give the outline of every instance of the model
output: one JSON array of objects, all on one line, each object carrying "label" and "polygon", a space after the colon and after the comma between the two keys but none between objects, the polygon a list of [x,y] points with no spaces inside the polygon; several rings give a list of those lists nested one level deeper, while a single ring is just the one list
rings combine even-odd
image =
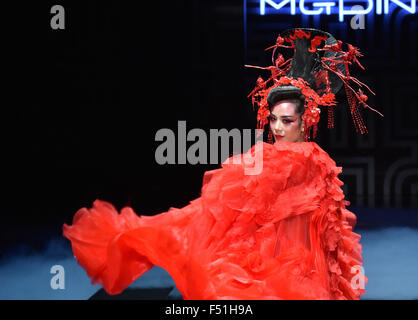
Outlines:
[{"label": "model", "polygon": [[[258,107],[257,129],[268,125],[268,142],[257,142],[247,153],[234,157],[261,156],[263,163],[262,170],[257,174],[245,174],[252,161],[231,162],[232,157],[223,163],[221,168],[205,172],[200,196],[181,209],[174,208],[154,216],[139,216],[128,206],[119,213],[111,203],[95,200],[92,208],[82,208],[75,214],[72,226],[64,225],[64,236],[72,241],[73,254],[95,284],[100,282],[108,294],[118,294],[139,277],[156,265],[165,269],[173,278],[184,299],[359,299],[365,292],[366,278],[362,272],[362,249],[359,235],[353,232],[357,217],[345,207],[350,203],[345,199],[338,176],[343,170],[312,140],[316,135],[321,108],[327,108],[328,127],[333,127],[333,109],[336,105],[335,92],[344,87],[356,128],[362,133],[367,132],[358,108],[363,107],[376,111],[366,104],[367,97],[363,91],[371,89],[349,74],[350,68],[355,64],[362,67],[357,58],[361,55],[357,48],[338,41],[328,33],[319,30],[298,28],[280,33],[274,46],[270,47],[273,65],[269,67],[247,66],[267,70],[271,76],[265,80],[259,77],[255,88],[250,95],[254,106]],[[291,51],[292,57],[286,60],[279,50]]]}]

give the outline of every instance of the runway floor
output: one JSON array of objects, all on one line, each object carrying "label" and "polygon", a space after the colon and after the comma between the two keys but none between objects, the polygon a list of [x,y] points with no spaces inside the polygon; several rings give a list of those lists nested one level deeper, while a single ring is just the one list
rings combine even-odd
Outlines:
[{"label": "runway floor", "polygon": [[[159,267],[155,267],[131,284],[125,292],[118,296],[108,296],[102,289],[100,285],[93,286],[83,269],[78,265],[72,255],[69,241],[61,237],[50,240],[42,252],[29,251],[27,246],[20,247],[2,256],[0,260],[0,300],[31,299],[77,300],[94,299],[182,299],[181,295],[176,288],[173,280],[165,270]],[[361,299],[418,299],[418,228],[399,225],[384,227],[379,225],[377,229],[363,228],[355,228],[355,232],[361,235],[361,243],[363,247],[364,268],[365,274],[369,279],[366,288],[367,293]],[[51,272],[51,268],[57,265],[62,266],[65,273],[65,288],[52,289],[50,280],[55,276]],[[363,215],[363,227],[368,225],[366,215]]]}]

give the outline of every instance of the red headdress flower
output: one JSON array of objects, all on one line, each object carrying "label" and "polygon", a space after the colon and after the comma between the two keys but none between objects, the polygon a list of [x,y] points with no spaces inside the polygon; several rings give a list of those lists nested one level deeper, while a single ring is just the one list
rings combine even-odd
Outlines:
[{"label": "red headdress flower", "polygon": [[[347,43],[347,51],[342,51],[343,43],[335,38],[329,33],[314,29],[299,28],[285,31],[278,36],[275,44],[265,50],[274,49],[272,55],[272,66],[262,67],[246,65],[248,67],[269,70],[271,75],[266,81],[259,77],[255,88],[249,95],[252,99],[252,104],[258,105],[257,120],[257,129],[263,129],[268,122],[269,109],[279,101],[290,97],[297,98],[304,97],[305,111],[302,117],[305,127],[305,141],[309,140],[312,132],[315,139],[317,132],[317,127],[320,117],[320,106],[327,107],[328,111],[328,128],[334,128],[333,108],[336,104],[335,94],[344,86],[350,110],[356,129],[363,134],[368,132],[360,113],[359,106],[370,109],[383,116],[383,115],[366,104],[367,97],[360,88],[365,88],[374,95],[369,87],[350,75],[349,66],[354,63],[364,69],[356,57],[362,56],[357,48]],[[286,61],[282,54],[275,55],[278,48],[293,49],[293,57]],[[358,92],[353,88],[354,84],[359,87]]]}]

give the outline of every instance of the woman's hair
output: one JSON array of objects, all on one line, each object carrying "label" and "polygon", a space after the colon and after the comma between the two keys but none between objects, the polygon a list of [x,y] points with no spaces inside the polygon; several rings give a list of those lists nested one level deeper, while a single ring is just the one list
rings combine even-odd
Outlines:
[{"label": "woman's hair", "polygon": [[283,86],[275,87],[269,91],[267,98],[267,103],[270,112],[272,107],[276,105],[278,102],[286,100],[295,103],[296,107],[295,112],[301,116],[305,113],[305,96],[302,92],[301,89],[292,85],[285,85]]}]

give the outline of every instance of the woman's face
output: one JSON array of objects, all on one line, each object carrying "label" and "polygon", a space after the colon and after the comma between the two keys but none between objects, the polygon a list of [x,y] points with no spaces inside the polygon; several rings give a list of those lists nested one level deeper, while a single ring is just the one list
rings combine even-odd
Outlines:
[{"label": "woman's face", "polygon": [[270,115],[270,128],[276,141],[297,142],[303,142],[304,140],[303,129],[304,131],[304,124],[299,113],[296,113],[296,102],[289,100],[281,100],[271,108]]}]

